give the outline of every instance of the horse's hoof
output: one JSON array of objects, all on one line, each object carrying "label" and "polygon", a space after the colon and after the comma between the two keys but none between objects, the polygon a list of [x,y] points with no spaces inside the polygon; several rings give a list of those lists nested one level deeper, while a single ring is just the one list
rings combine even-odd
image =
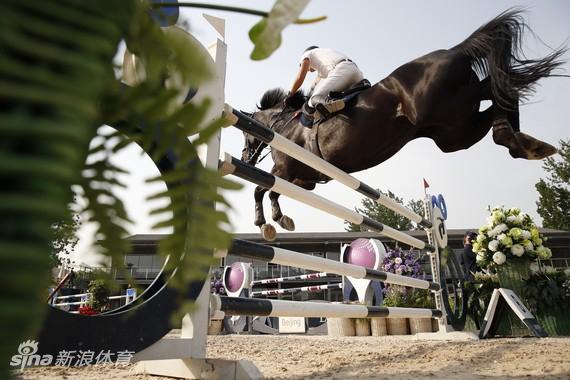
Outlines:
[{"label": "horse's hoof", "polygon": [[277,235],[275,227],[270,224],[265,224],[260,227],[260,231],[263,238],[267,241],[273,241],[276,239],[276,235]]},{"label": "horse's hoof", "polygon": [[289,217],[285,215],[283,215],[277,222],[282,228],[288,231],[294,231],[295,229],[295,224],[293,220]]},{"label": "horse's hoof", "polygon": [[536,160],[540,160],[557,153],[557,149],[553,146],[549,144],[539,140],[533,137],[522,132],[516,132],[515,137],[525,154],[527,159]]}]

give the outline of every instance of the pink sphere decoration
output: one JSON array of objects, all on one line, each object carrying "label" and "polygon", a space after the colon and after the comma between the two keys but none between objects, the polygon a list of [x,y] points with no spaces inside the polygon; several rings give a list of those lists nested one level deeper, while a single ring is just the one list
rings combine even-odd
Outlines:
[{"label": "pink sphere decoration", "polygon": [[227,291],[234,292],[238,291],[243,285],[245,275],[242,264],[238,262],[236,262],[231,264],[229,268],[226,271],[224,281],[225,286]]},{"label": "pink sphere decoration", "polygon": [[368,268],[374,269],[376,262],[376,253],[374,247],[369,239],[364,238],[360,238],[353,241],[350,245],[347,252],[344,256],[344,262]]}]

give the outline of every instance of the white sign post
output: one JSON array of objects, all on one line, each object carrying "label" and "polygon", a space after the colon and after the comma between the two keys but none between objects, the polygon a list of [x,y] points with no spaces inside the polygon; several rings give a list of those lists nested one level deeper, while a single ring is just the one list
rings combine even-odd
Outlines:
[{"label": "white sign post", "polygon": [[494,289],[494,290],[481,327],[479,338],[481,339],[494,336],[501,317],[505,315],[505,310],[507,305],[512,309],[517,316],[529,329],[536,337],[548,337],[547,333],[532,314],[512,290],[504,288]]}]

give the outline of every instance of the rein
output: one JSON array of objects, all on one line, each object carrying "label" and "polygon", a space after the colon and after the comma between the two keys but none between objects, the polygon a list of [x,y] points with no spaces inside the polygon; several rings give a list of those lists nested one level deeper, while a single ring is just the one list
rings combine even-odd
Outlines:
[{"label": "rein", "polygon": [[271,150],[268,145],[265,145],[262,149],[262,147],[264,143],[261,141],[259,141],[259,143],[253,154],[250,155],[249,159],[251,160],[252,157],[259,153],[266,149],[268,150],[262,157],[257,160],[257,163],[259,163],[271,153]]},{"label": "rein", "polygon": [[[266,153],[261,157],[257,160],[257,163],[261,163],[271,152],[271,148],[266,144],[258,139],[259,142],[256,148],[248,151],[250,152],[253,150],[253,153],[249,154],[249,160],[256,155],[264,151],[262,150],[268,149],[267,153]],[[280,112],[272,116],[271,119],[272,120],[271,124],[266,127],[273,130],[278,121],[280,120],[285,111],[286,107],[284,107]],[[245,113],[253,119],[255,115],[255,111],[254,113]],[[296,117],[296,113],[294,113],[292,118],[286,122],[289,123],[293,117]]]}]

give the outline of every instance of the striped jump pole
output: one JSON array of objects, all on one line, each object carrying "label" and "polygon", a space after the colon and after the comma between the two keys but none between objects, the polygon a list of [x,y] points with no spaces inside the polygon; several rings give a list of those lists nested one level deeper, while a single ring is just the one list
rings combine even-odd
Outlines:
[{"label": "striped jump pole", "polygon": [[317,273],[306,274],[294,276],[274,278],[265,279],[252,281],[251,284],[252,286],[259,285],[270,284],[281,283],[286,281],[303,280],[311,279],[324,278],[332,275],[325,272],[321,272]]},{"label": "striped jump pole", "polygon": [[271,290],[255,291],[251,292],[251,297],[262,296],[278,295],[285,294],[289,294],[301,292],[306,292],[310,293],[313,292],[317,292],[329,289],[338,289],[342,288],[342,283],[336,283],[332,284],[318,285],[299,287],[295,288],[273,289]]},{"label": "striped jump pole", "polygon": [[260,244],[239,239],[234,239],[230,248],[226,251],[215,251],[215,258],[222,258],[230,255],[272,263],[302,268],[315,271],[322,270],[328,273],[333,273],[339,275],[362,279],[375,280],[387,283],[437,291],[440,289],[439,284],[433,282],[376,270],[353,264],[341,262],[296,252],[277,247]]},{"label": "striped jump pole", "polygon": [[363,226],[371,230],[416,248],[434,250],[423,241],[417,239],[397,230],[331,201],[314,193],[300,187],[235,158],[226,153],[223,160],[219,161],[219,168],[222,174],[232,174],[243,179],[270,190],[286,196],[354,224]]},{"label": "striped jump pole", "polygon": [[326,161],[301,147],[275,132],[254,119],[234,109],[225,103],[224,110],[224,116],[237,128],[259,139],[270,146],[292,157],[350,188],[426,228],[431,228],[432,223],[418,214],[396,202],[392,199],[383,195],[378,191]]},{"label": "striped jump pole", "polygon": [[227,315],[271,316],[292,317],[319,317],[360,318],[375,317],[398,318],[402,317],[407,318],[413,317],[424,318],[442,318],[442,311],[435,309],[425,309],[413,308],[368,306],[352,304],[339,304],[303,301],[290,301],[243,298],[236,298],[224,296],[212,295],[210,305],[213,313],[220,311]]}]

